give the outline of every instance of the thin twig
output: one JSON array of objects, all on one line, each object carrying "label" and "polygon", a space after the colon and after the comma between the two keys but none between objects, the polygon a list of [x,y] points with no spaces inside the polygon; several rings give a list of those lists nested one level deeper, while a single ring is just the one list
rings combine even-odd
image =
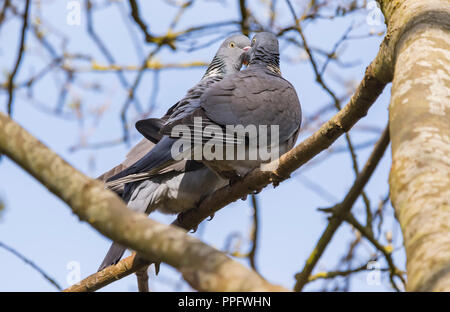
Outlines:
[{"label": "thin twig", "polygon": [[252,194],[251,197],[252,206],[253,210],[253,215],[252,236],[252,246],[250,251],[248,255],[248,258],[250,262],[250,265],[254,271],[258,272],[256,262],[256,253],[258,248],[258,244],[259,226],[259,214],[258,210],[259,206],[258,204],[258,200],[255,194]]},{"label": "thin twig", "polygon": [[62,287],[41,268],[32,261],[23,255],[13,248],[7,245],[2,242],[0,242],[0,247],[3,248],[17,257],[37,271],[45,279],[56,288],[60,291],[62,290]]},{"label": "thin twig", "polygon": [[8,87],[8,96],[7,109],[8,115],[12,115],[12,109],[14,97],[14,79],[17,72],[21,63],[25,48],[25,42],[28,24],[28,20],[30,4],[30,0],[26,0],[24,13],[23,14],[23,23],[21,33],[18,56],[14,66],[13,70],[9,76]]}]

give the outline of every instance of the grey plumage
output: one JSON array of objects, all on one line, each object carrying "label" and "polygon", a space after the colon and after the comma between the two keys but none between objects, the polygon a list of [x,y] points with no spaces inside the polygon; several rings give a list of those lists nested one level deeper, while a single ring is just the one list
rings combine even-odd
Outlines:
[{"label": "grey plumage", "polygon": [[[132,165],[145,155],[154,147],[155,143],[152,142],[145,138],[144,138],[130,150],[126,156],[126,159],[120,164],[116,166],[96,178],[104,182],[105,182],[112,177]],[[120,195],[124,189],[122,184],[119,188],[113,190]]]},{"label": "grey plumage", "polygon": [[[252,39],[252,47],[248,53],[250,61],[247,69],[228,76],[222,80],[209,87],[193,105],[185,109],[190,114],[184,114],[181,121],[175,121],[168,119],[161,128],[161,133],[173,135],[172,131],[173,127],[180,123],[193,129],[194,117],[201,117],[204,125],[215,125],[224,128],[228,125],[241,125],[245,127],[251,125],[258,127],[262,125],[268,126],[275,125],[279,126],[280,155],[293,147],[299,132],[301,123],[301,107],[294,87],[282,77],[279,68],[279,60],[278,41],[272,33],[259,33]],[[225,178],[237,179],[243,176],[253,169],[259,166],[262,159],[228,160],[203,160],[201,161]],[[241,138],[239,143],[235,137],[235,144],[249,144]],[[233,140],[228,134],[223,140],[229,142]]]},{"label": "grey plumage", "polygon": [[[195,86],[189,90],[185,96],[168,110],[166,114],[159,120],[151,119],[143,120],[137,123],[138,130],[146,137],[153,142],[156,137],[155,130],[161,127],[161,133],[164,134],[164,126],[169,123],[172,127],[183,120],[185,116],[192,116],[192,112],[196,110],[199,106],[199,101],[204,92],[216,83],[220,81],[226,76],[238,72],[244,61],[244,56],[243,49],[249,48],[250,41],[246,36],[240,35],[235,35],[226,39],[221,45],[201,81]],[[111,188],[116,188],[124,184],[143,180],[159,174],[161,169],[163,170],[175,163],[170,154],[172,144],[175,141],[165,137],[159,144],[146,155],[133,165],[108,179],[106,185]],[[144,132],[148,129],[151,132]]]},{"label": "grey plumage", "polygon": [[[125,162],[101,176],[106,182],[106,186],[121,194],[130,209],[146,213],[156,210],[166,213],[178,213],[195,207],[205,196],[226,185],[228,181],[220,177],[202,164],[191,160],[173,161],[170,152],[174,139],[162,135],[158,131],[169,119],[172,123],[190,112],[190,107],[195,107],[195,103],[206,90],[229,74],[239,71],[243,61],[243,49],[249,47],[250,41],[246,36],[236,35],[225,40],[222,44],[202,79],[196,86],[189,90],[184,98],[171,107],[162,119],[149,119],[138,122],[136,126],[139,132],[144,135],[146,141],[142,141],[134,148],[137,155],[129,154]],[[110,265],[118,262],[122,256],[125,248],[114,242],[100,266],[99,271]]]}]

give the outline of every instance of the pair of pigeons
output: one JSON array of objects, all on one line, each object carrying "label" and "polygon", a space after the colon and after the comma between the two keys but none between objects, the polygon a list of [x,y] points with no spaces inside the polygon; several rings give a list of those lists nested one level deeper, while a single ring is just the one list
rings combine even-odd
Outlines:
[{"label": "pair of pigeons", "polygon": [[[279,48],[276,36],[267,32],[262,32],[255,35],[251,41],[245,35],[235,35],[226,39],[221,45],[201,80],[161,118],[151,118],[136,122],[136,128],[145,137],[129,153],[125,161],[101,176],[107,187],[119,194],[132,210],[148,214],[156,210],[166,213],[176,214],[196,207],[201,200],[218,189],[225,186],[242,177],[260,165],[262,160],[258,158],[249,159],[249,138],[237,133],[228,133],[223,136],[212,136],[210,131],[205,131],[209,126],[219,130],[234,126],[255,126],[256,130],[263,126],[276,126],[277,132],[271,132],[269,136],[277,136],[277,148],[281,154],[291,149],[295,143],[300,129],[301,119],[301,110],[299,101],[294,87],[282,77],[279,67]],[[190,148],[196,137],[200,137],[201,147],[205,147],[205,142],[210,141],[228,146],[244,145],[247,157],[243,159],[220,157],[211,159],[186,157],[194,154],[195,148]],[[118,262],[127,248],[113,242],[98,271]],[[191,138],[180,138],[176,128],[181,126],[195,133]],[[190,144],[176,147],[181,139]],[[174,151],[182,155],[181,159],[174,156]],[[241,71],[242,64],[248,64],[247,68]],[[200,129],[195,123],[200,120],[201,124]]]}]

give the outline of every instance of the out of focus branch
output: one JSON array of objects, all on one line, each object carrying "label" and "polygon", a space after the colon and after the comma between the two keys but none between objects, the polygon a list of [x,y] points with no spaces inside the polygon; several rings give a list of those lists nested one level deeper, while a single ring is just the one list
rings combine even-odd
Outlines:
[{"label": "out of focus branch", "polygon": [[[321,272],[309,277],[309,282],[315,281],[319,279],[331,279],[339,276],[342,277],[348,276],[352,274],[368,270],[370,270],[367,263],[365,264],[360,266],[356,268],[343,271],[339,271]],[[390,269],[388,268],[383,268],[385,269],[380,269],[380,271],[387,271]]]},{"label": "out of focus branch", "polygon": [[10,5],[10,0],[5,0],[1,10],[0,13],[0,29],[2,25],[6,15],[6,12],[8,8]]},{"label": "out of focus branch", "polygon": [[131,9],[131,15],[136,23],[144,34],[146,42],[150,42],[151,41],[153,37],[148,30],[148,28],[144,21],[141,19],[138,6],[136,1],[134,0],[129,0],[130,5]]},{"label": "out of focus branch", "polygon": [[50,277],[50,275],[37,265],[31,260],[26,257],[13,248],[1,242],[0,243],[0,247],[6,250],[14,255],[30,266],[40,274],[45,279],[56,288],[61,292],[62,288],[54,279]]},{"label": "out of focus branch", "polygon": [[241,17],[241,23],[240,21],[241,27],[241,31],[244,35],[248,36],[249,34],[249,12],[247,7],[246,0],[239,0],[239,4]]},{"label": "out of focus branch", "polygon": [[[30,4],[30,0],[26,0],[25,7],[23,15],[23,25],[22,25],[20,41],[19,45],[19,49],[14,67],[12,71],[9,75],[8,86],[8,94],[7,111],[10,116],[12,113],[12,108],[14,97],[14,79],[17,72],[21,63],[25,48],[25,40],[27,31],[28,23],[28,19]],[[6,2],[5,5],[6,8]]]},{"label": "out of focus branch", "polygon": [[258,272],[256,264],[256,253],[258,246],[258,239],[260,223],[259,222],[259,210],[258,199],[255,194],[252,194],[251,197],[252,206],[253,214],[253,220],[251,238],[252,236],[252,246],[250,251],[248,255],[248,258],[250,262],[250,267],[251,265],[252,269]]}]

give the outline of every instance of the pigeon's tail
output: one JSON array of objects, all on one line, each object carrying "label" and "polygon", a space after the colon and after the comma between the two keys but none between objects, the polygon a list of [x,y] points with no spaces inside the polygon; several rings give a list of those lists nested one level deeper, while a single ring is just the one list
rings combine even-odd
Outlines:
[{"label": "pigeon's tail", "polygon": [[127,248],[117,243],[113,243],[107,253],[105,257],[98,270],[99,271],[100,271],[111,265],[113,265],[119,262],[119,261],[123,255],[126,249]]}]

